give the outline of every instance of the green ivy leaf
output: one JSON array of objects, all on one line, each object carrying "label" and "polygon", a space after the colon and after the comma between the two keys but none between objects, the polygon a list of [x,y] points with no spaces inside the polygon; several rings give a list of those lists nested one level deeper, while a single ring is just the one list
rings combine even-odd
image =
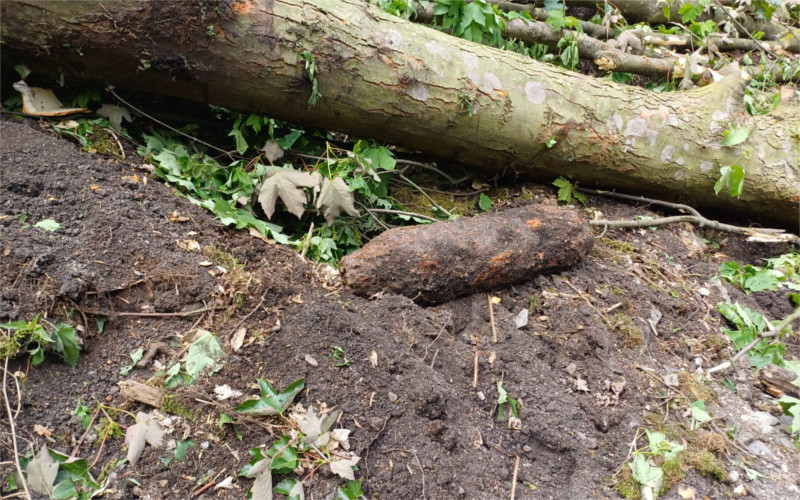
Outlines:
[{"label": "green ivy leaf", "polygon": [[198,339],[193,342],[188,351],[185,366],[186,372],[191,379],[195,379],[208,367],[210,375],[222,369],[225,352],[218,338],[209,331],[203,331]]},{"label": "green ivy leaf", "polygon": [[745,141],[748,137],[751,129],[747,127],[737,128],[732,127],[724,132],[724,137],[721,143],[722,145],[731,147],[740,144]]},{"label": "green ivy leaf", "polygon": [[628,463],[628,465],[632,471],[634,480],[641,485],[659,485],[663,477],[663,470],[659,467],[651,466],[642,455],[637,455],[632,463]]},{"label": "green ivy leaf", "polygon": [[493,203],[490,197],[483,193],[480,194],[479,203],[479,207],[482,211],[486,212],[490,210],[492,208],[493,204]]},{"label": "green ivy leaf", "polygon": [[384,147],[372,147],[364,150],[363,153],[364,158],[368,159],[371,166],[375,169],[380,169],[390,171],[394,170],[396,166],[396,161],[394,156],[390,150]]},{"label": "green ivy leaf", "polygon": [[291,403],[296,395],[304,389],[304,379],[299,379],[288,386],[283,392],[279,393],[274,389],[268,381],[261,379],[257,379],[260,389],[260,398],[245,401],[234,409],[239,413],[265,416],[279,414],[283,412]]},{"label": "green ivy leaf", "polygon": [[34,225],[35,228],[42,229],[50,232],[54,232],[58,230],[64,228],[59,223],[52,219],[43,219]]},{"label": "green ivy leaf", "polygon": [[577,191],[578,182],[572,183],[564,177],[558,177],[553,183],[553,185],[559,188],[557,196],[558,201],[561,201],[567,203],[571,203],[573,198],[585,205],[586,197],[585,195]]},{"label": "green ivy leaf", "polygon": [[737,197],[741,195],[743,191],[744,169],[737,165],[721,166],[719,180],[715,183],[714,188],[715,193],[717,196],[723,188],[727,187],[731,196]]},{"label": "green ivy leaf", "polygon": [[189,448],[195,447],[195,441],[191,438],[184,440],[180,440],[176,441],[176,446],[174,451],[174,455],[178,462],[182,462]]},{"label": "green ivy leaf", "polygon": [[285,435],[274,442],[272,447],[265,452],[271,457],[270,468],[276,474],[287,474],[293,471],[299,465],[298,456],[298,451],[296,447],[290,444],[291,439]]},{"label": "green ivy leaf", "polygon": [[707,412],[705,404],[703,400],[697,400],[690,404],[692,419],[701,424],[711,420],[710,416]]},{"label": "green ivy leaf", "polygon": [[75,329],[71,325],[59,322],[56,322],[51,333],[53,341],[53,349],[63,355],[64,359],[72,368],[76,367],[79,355],[80,349],[79,345],[80,341],[77,336]]},{"label": "green ivy leaf", "polygon": [[357,481],[347,480],[345,487],[340,486],[337,490],[337,500],[357,500],[364,496],[361,486],[363,479],[363,477]]},{"label": "green ivy leaf", "polygon": [[287,500],[299,500],[304,498],[303,491],[303,482],[292,478],[285,478],[273,488],[273,492],[287,496]]}]

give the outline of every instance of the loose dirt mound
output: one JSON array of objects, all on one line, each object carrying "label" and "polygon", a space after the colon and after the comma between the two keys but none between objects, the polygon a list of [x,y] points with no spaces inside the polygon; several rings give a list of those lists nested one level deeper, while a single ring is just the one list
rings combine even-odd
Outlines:
[{"label": "loose dirt mound", "polygon": [[[246,418],[224,427],[217,425],[221,411],[236,418],[231,408],[253,393],[255,378],[268,379],[279,390],[302,377],[306,387],[297,400],[305,405],[325,403],[343,412],[337,426],[351,429],[351,448],[362,458],[356,472],[369,499],[509,498],[516,459],[520,457],[515,498],[593,498],[613,495],[611,478],[629,457],[632,439],[644,428],[677,429],[688,422],[682,411],[701,389],[724,394],[725,408],[707,396],[710,412],[725,417],[705,429],[724,437],[726,427],[740,425],[727,409],[777,411],[755,388],[748,369],[735,376],[736,395],[718,383],[694,382],[696,363],[711,367],[728,348],[714,310],[725,294],[779,319],[792,310],[779,293],[747,297],[730,286],[710,283],[720,262],[731,257],[745,262],[788,249],[745,245],[735,237],[715,234],[728,258],[704,246],[691,227],[609,233],[598,239],[591,257],[575,268],[492,294],[502,299],[493,309],[498,342],[494,343],[487,295],[477,295],[426,309],[401,296],[380,295],[368,301],[333,286],[292,251],[227,228],[130,163],[109,161],[76,150],[72,145],[26,124],[3,121],[0,221],[0,322],[45,315],[83,328],[84,349],[74,371],[53,356],[37,367],[28,367],[25,359],[15,359],[8,368],[27,373],[15,426],[23,453],[46,443],[35,424],[50,430],[49,447],[95,461],[95,476],[114,474],[112,498],[188,498],[211,479],[218,482],[234,474],[249,460],[248,449],[273,442],[269,429]],[[154,361],[122,377],[120,368],[131,363],[129,353],[176,340],[197,327],[213,332],[224,341],[226,356],[222,370],[191,385],[169,389],[171,411],[183,415],[169,439],[195,439],[184,460],[160,461],[174,452],[147,446],[138,466],[113,467],[125,455],[123,439],[105,439],[93,429],[85,436],[80,420],[71,414],[80,400],[92,409],[99,402],[133,412],[150,409],[122,399],[116,382],[128,379],[159,385],[154,373],[179,357],[181,345],[152,350]],[[796,498],[799,463],[786,433],[777,429],[767,441],[772,457],[763,462],[725,436],[719,455],[727,466],[742,461],[772,478],[746,487],[772,498]],[[342,481],[322,468],[307,481],[306,498],[331,498]],[[714,499],[737,485],[722,483],[694,470],[680,483]],[[509,405],[498,420],[498,383],[519,403],[520,429],[508,424]],[[644,209],[595,199],[589,201],[609,218],[644,214]],[[207,489],[202,496],[243,499],[251,479],[235,480],[233,490]],[[8,426],[3,433],[3,477],[13,472]],[[246,395],[215,403],[214,388],[225,384]],[[64,229],[49,233],[29,226],[45,218],[57,221]],[[229,342],[240,326],[247,329],[244,346],[235,353]],[[680,371],[681,386],[673,390],[659,382],[664,375]],[[531,320],[519,329],[514,321],[525,308]],[[119,423],[132,426],[132,418],[117,412]],[[796,341],[788,347],[790,355],[800,352]],[[101,333],[96,319],[109,318]],[[12,407],[17,393],[10,386]]]}]

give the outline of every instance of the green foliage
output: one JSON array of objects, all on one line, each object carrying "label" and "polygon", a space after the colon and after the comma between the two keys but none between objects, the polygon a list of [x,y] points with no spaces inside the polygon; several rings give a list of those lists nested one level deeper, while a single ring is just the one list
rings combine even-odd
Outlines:
[{"label": "green foliage", "polygon": [[738,284],[745,293],[757,292],[767,290],[777,290],[781,288],[787,288],[791,290],[800,291],[800,252],[791,252],[774,258],[764,259],[765,267],[755,266],[747,264],[743,266],[734,261],[723,263],[718,270],[719,276],[732,284]]},{"label": "green foliage", "polygon": [[703,11],[710,5],[710,0],[700,0],[696,3],[691,2],[683,4],[679,9],[678,12],[682,17],[682,23],[694,23],[698,17],[702,15]]},{"label": "green foliage", "polygon": [[223,366],[223,361],[226,355],[219,339],[212,332],[205,331],[189,347],[185,363],[185,369],[187,374],[192,380],[196,380],[203,372],[207,370],[210,376],[220,370]]},{"label": "green foliage", "polygon": [[481,211],[486,212],[492,209],[493,203],[490,197],[483,193],[481,193],[479,199],[479,207]]},{"label": "green foliage", "polygon": [[497,420],[505,420],[504,405],[507,405],[513,417],[519,418],[518,406],[518,402],[515,398],[508,396],[507,390],[503,386],[502,380],[497,382],[498,394],[497,405],[498,409]]},{"label": "green foliage", "polygon": [[698,400],[690,403],[690,410],[694,429],[698,427],[704,423],[710,421],[711,418],[706,409],[705,402],[702,400]]},{"label": "green foliage", "polygon": [[257,379],[260,389],[260,395],[259,399],[254,399],[246,400],[235,408],[237,412],[245,414],[260,415],[271,415],[282,414],[299,392],[303,390],[304,386],[304,379],[299,379],[291,384],[283,391],[279,393],[274,389],[268,381],[261,379]]},{"label": "green foliage", "polygon": [[[639,487],[642,491],[649,490],[651,498],[655,498],[658,494],[663,492],[662,488],[670,486],[665,481],[665,470],[670,469],[676,465],[680,456],[684,451],[684,447],[677,443],[668,440],[664,433],[645,429],[648,445],[633,452],[633,459],[626,464],[631,473],[631,478]],[[628,498],[638,498],[643,495],[637,490],[632,488],[624,481],[617,482],[616,489],[622,493]]]},{"label": "green foliage", "polygon": [[459,91],[457,95],[459,100],[459,104],[460,108],[466,110],[469,117],[471,118],[474,113],[474,107],[475,101],[474,97],[466,93]]},{"label": "green foliage", "polygon": [[778,0],[752,0],[751,8],[756,18],[762,21],[769,21],[772,17],[772,16],[776,11],[775,5],[782,3]]},{"label": "green foliage", "polygon": [[189,346],[185,362],[176,362],[165,371],[156,374],[164,377],[165,387],[172,388],[182,384],[190,385],[194,383],[203,372],[207,372],[209,376],[214,374],[223,367],[226,354],[219,340],[215,335],[208,331],[198,330],[198,335]]},{"label": "green foliage", "polygon": [[90,408],[83,403],[82,399],[79,399],[75,409],[73,410],[72,415],[80,418],[81,420],[82,427],[85,431],[90,426],[92,419],[92,412]]},{"label": "green foliage", "polygon": [[27,322],[20,320],[5,324],[0,324],[0,360],[12,358],[21,353],[26,353],[31,356],[31,361],[34,366],[40,364],[44,359],[45,352],[51,351],[60,355],[72,368],[76,367],[79,355],[81,341],[77,336],[75,329],[68,324],[60,322],[52,324],[49,332],[43,325],[39,324],[39,315]]},{"label": "green foliage", "polygon": [[32,227],[44,230],[50,232],[54,232],[64,228],[59,223],[52,219],[43,219],[36,223]]},{"label": "green foliage", "polygon": [[[579,67],[580,61],[579,53],[577,43],[577,37],[570,33],[566,33],[559,41],[557,45],[561,50],[559,58],[563,66],[566,68],[574,71]],[[552,18],[548,18],[549,21]]]},{"label": "green foliage", "polygon": [[737,197],[741,195],[743,191],[743,184],[745,173],[743,167],[736,165],[731,165],[729,166],[724,166],[720,168],[720,177],[714,186],[715,195],[718,195],[721,190],[727,188],[731,197]]},{"label": "green foliage", "polygon": [[551,14],[555,11],[563,11],[565,8],[564,4],[562,0],[544,0],[543,9],[547,11]]},{"label": "green foliage", "polygon": [[[305,137],[313,134],[265,117],[252,115],[237,115],[230,134],[235,140],[237,150],[246,153],[259,150],[261,155],[250,160],[243,159],[224,166],[202,152],[190,152],[189,148],[171,136],[157,133],[145,136],[147,146],[139,147],[139,153],[157,166],[155,174],[176,185],[188,200],[213,212],[224,224],[250,230],[280,243],[293,245],[313,259],[336,265],[345,254],[359,248],[366,236],[382,229],[374,219],[356,209],[356,203],[368,208],[403,210],[388,196],[388,184],[396,165],[394,154],[388,149],[373,142],[360,140],[355,143],[352,151],[334,149],[327,142],[322,152]],[[290,148],[320,156],[316,164],[299,169],[287,161],[280,166],[272,164]],[[413,223],[408,217],[390,216],[402,225]],[[297,218],[296,223],[285,219],[284,210]],[[314,230],[309,236],[309,226],[314,223]],[[253,145],[267,143],[260,149]],[[268,164],[261,163],[265,155]],[[353,219],[343,218],[344,213]]]},{"label": "green foliage", "polygon": [[573,29],[582,32],[582,28],[579,20],[571,16],[565,16],[563,10],[554,10],[549,12],[549,16],[545,21],[545,23],[551,26],[555,32],[567,28]]},{"label": "green foliage", "polygon": [[347,480],[344,487],[340,486],[337,490],[337,500],[357,500],[361,498],[365,495],[362,490],[361,485],[363,478],[356,481]]},{"label": "green foliage", "polygon": [[309,106],[313,106],[324,96],[318,91],[317,68],[315,58],[308,50],[301,52],[300,56],[305,62],[305,70],[312,85],[312,91],[308,101]]},{"label": "green foliage", "polygon": [[[393,15],[409,20],[418,16],[415,6],[415,0],[378,0],[378,6],[384,11]],[[428,2],[424,2],[426,5]]]},{"label": "green foliage", "polygon": [[[67,455],[44,447],[34,458],[20,457],[20,465],[26,473],[30,488],[39,493],[48,493],[50,499],[67,499],[88,500],[95,496],[96,492],[101,489],[100,485],[93,477],[90,472],[90,467],[86,459],[66,456]],[[35,484],[31,483],[33,469],[40,470],[50,470],[44,481],[39,473]],[[43,486],[43,482],[47,483],[44,491],[38,489]]]},{"label": "green foliage", "polygon": [[723,139],[720,143],[724,146],[730,146],[730,147],[738,145],[744,142],[748,137],[750,133],[751,129],[747,127],[735,128],[737,127],[730,126],[723,134]]},{"label": "green foliage", "polygon": [[188,450],[195,447],[195,441],[191,438],[183,440],[176,440],[176,446],[174,452],[174,457],[178,462],[182,462],[184,459]]},{"label": "green foliage", "polygon": [[[735,348],[739,351],[761,336],[768,329],[767,322],[763,315],[737,303],[732,304],[720,303],[717,308],[724,318],[737,328],[733,330],[722,328],[723,333],[727,334]],[[782,332],[778,332],[776,339],[771,342],[766,338],[762,338],[748,353],[751,366],[758,370],[768,364],[783,365],[787,346],[778,340],[783,336],[792,334],[791,326],[786,326]]]},{"label": "green foliage", "polygon": [[502,33],[505,29],[505,19],[530,19],[529,13],[518,13],[514,12],[508,13],[500,11],[497,5],[493,5],[485,0],[476,0],[467,4],[464,0],[438,0],[434,7],[434,24],[440,23],[439,25],[442,29],[451,30],[453,35],[477,43],[485,43],[489,45],[498,46],[502,45]]},{"label": "green foliage", "polygon": [[792,422],[789,427],[790,432],[794,438],[797,446],[800,447],[800,399],[798,399],[788,395],[784,395],[777,401],[784,414],[793,417]]},{"label": "green foliage", "polygon": [[332,357],[338,362],[333,365],[336,367],[346,367],[350,365],[350,362],[345,352],[342,348],[337,346],[332,346]]},{"label": "green foliage", "polygon": [[564,177],[558,177],[553,183],[553,185],[559,188],[557,196],[558,201],[566,203],[572,203],[574,199],[585,205],[586,197],[583,193],[577,191],[578,183],[572,183]]},{"label": "green foliage", "polygon": [[780,105],[781,99],[780,92],[776,92],[769,96],[764,93],[759,91],[755,91],[752,87],[748,87],[743,98],[748,113],[752,115],[762,115],[770,113]]},{"label": "green foliage", "polygon": [[293,478],[286,478],[273,488],[273,492],[287,496],[287,500],[299,500],[303,497],[301,493],[303,483]]}]

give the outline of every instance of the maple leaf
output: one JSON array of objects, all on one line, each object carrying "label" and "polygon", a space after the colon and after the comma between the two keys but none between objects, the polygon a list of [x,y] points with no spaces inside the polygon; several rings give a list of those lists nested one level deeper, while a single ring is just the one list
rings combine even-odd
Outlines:
[{"label": "maple leaf", "polygon": [[280,197],[289,212],[300,218],[304,211],[307,198],[302,187],[314,187],[318,185],[318,181],[311,174],[294,170],[290,168],[274,168],[268,171],[261,185],[258,200],[269,220],[274,215],[277,198]]},{"label": "maple leaf", "polygon": [[132,122],[132,117],[129,111],[125,108],[118,105],[106,104],[102,104],[102,106],[95,112],[100,116],[107,118],[109,122],[117,133],[121,133],[121,126],[123,119],[129,122]]},{"label": "maple leaf", "polygon": [[137,423],[129,427],[126,433],[125,443],[128,448],[127,457],[132,466],[136,465],[142,453],[146,443],[156,447],[161,447],[163,440],[163,432],[160,424],[152,415],[142,412],[138,412],[136,418]]},{"label": "maple leaf", "polygon": [[323,447],[327,446],[330,440],[330,436],[328,432],[331,427],[338,419],[340,412],[336,411],[328,413],[320,417],[316,413],[312,405],[308,409],[305,413],[299,412],[292,412],[292,418],[296,423],[301,432],[305,435],[302,440],[303,443],[310,443],[318,447]]},{"label": "maple leaf", "polygon": [[262,151],[271,163],[281,158],[284,154],[284,150],[277,142],[272,140],[268,140],[265,144],[260,151]]},{"label": "maple leaf", "polygon": [[316,208],[325,207],[324,212],[325,219],[330,226],[339,215],[341,210],[352,216],[357,217],[361,214],[354,208],[354,197],[349,188],[342,178],[337,176],[332,181],[326,178],[324,179],[321,191],[316,203]]},{"label": "maple leaf", "polygon": [[352,467],[355,466],[360,459],[358,456],[353,456],[348,459],[342,459],[329,462],[330,469],[334,473],[345,479],[353,481],[355,480],[354,473]]},{"label": "maple leaf", "polygon": [[273,496],[272,491],[272,475],[270,466],[271,462],[271,458],[264,458],[252,466],[244,475],[249,478],[256,478],[250,490],[252,500],[272,500]]},{"label": "maple leaf", "polygon": [[27,465],[26,469],[28,486],[32,491],[49,497],[52,493],[59,466],[57,462],[51,456],[45,445]]}]

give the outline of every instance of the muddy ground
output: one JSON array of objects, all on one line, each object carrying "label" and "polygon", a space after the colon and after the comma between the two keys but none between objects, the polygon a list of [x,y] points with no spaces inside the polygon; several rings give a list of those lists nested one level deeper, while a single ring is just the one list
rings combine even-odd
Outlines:
[{"label": "muddy ground", "polygon": [[[757,498],[800,498],[800,461],[782,421],[751,424],[765,413],[780,417],[777,405],[759,389],[746,366],[728,373],[736,392],[722,384],[723,376],[696,380],[696,369],[711,367],[732,354],[715,307],[727,296],[776,319],[792,312],[783,292],[746,295],[731,286],[711,281],[720,263],[732,259],[749,263],[790,250],[786,246],[745,243],[741,237],[679,225],[653,230],[608,230],[585,261],[572,269],[492,293],[502,301],[493,307],[499,342],[493,342],[487,295],[480,294],[426,309],[401,296],[358,297],[326,279],[320,269],[288,249],[222,226],[210,214],[180,198],[140,166],[141,160],[117,161],[82,152],[38,123],[2,120],[0,183],[0,323],[42,315],[82,328],[83,348],[76,370],[53,355],[34,368],[25,357],[12,360],[8,369],[26,374],[20,395],[9,382],[10,405],[22,404],[14,422],[21,454],[45,445],[87,459],[100,479],[112,477],[105,498],[192,498],[244,498],[253,480],[235,477],[253,447],[272,443],[271,427],[237,416],[231,408],[255,393],[255,378],[268,379],[278,390],[303,377],[306,389],[296,399],[306,406],[324,404],[343,411],[337,426],[351,429],[351,448],[362,458],[356,472],[368,499],[509,499],[518,456],[516,499],[616,498],[613,479],[629,457],[634,438],[646,429],[661,429],[696,453],[709,452],[723,472],[686,461],[685,475],[663,498],[677,498],[690,487],[698,498],[728,498],[740,484]],[[130,379],[159,387],[164,379],[155,375],[181,355],[180,339],[196,327],[212,331],[223,340],[226,352],[222,370],[191,385],[169,389],[172,412],[189,418],[174,418],[171,439],[194,439],[184,459],[164,463],[175,451],[147,447],[136,467],[115,464],[126,455],[123,440],[85,431],[72,413],[80,401],[94,411],[99,403],[133,412],[153,409],[122,398],[117,382]],[[611,219],[655,214],[647,208],[590,196],[587,206]],[[344,482],[321,467],[307,481],[306,498],[329,499]],[[521,430],[497,417],[498,381],[520,405]],[[695,431],[689,431],[688,403],[702,397],[715,420]],[[130,352],[159,343],[170,345],[154,351],[153,361],[122,376],[119,369],[131,363]],[[2,478],[13,472],[9,421],[3,414]],[[226,384],[244,395],[221,401],[215,398],[214,388]],[[29,227],[42,219],[56,220],[64,228],[53,233]],[[534,188],[538,203],[555,204],[550,187]],[[230,340],[241,327],[247,328],[243,347],[234,352]],[[234,476],[233,489],[201,487]],[[513,318],[528,308],[530,323],[517,329]],[[237,425],[218,426],[220,411],[232,415]],[[798,357],[800,346],[796,337],[788,342],[788,356]],[[670,388],[660,380],[676,372],[681,385]],[[750,481],[739,463],[766,476]],[[118,411],[118,423],[130,427],[133,419]],[[475,354],[478,359],[477,387],[473,387]],[[100,333],[97,318],[109,318]]]}]

